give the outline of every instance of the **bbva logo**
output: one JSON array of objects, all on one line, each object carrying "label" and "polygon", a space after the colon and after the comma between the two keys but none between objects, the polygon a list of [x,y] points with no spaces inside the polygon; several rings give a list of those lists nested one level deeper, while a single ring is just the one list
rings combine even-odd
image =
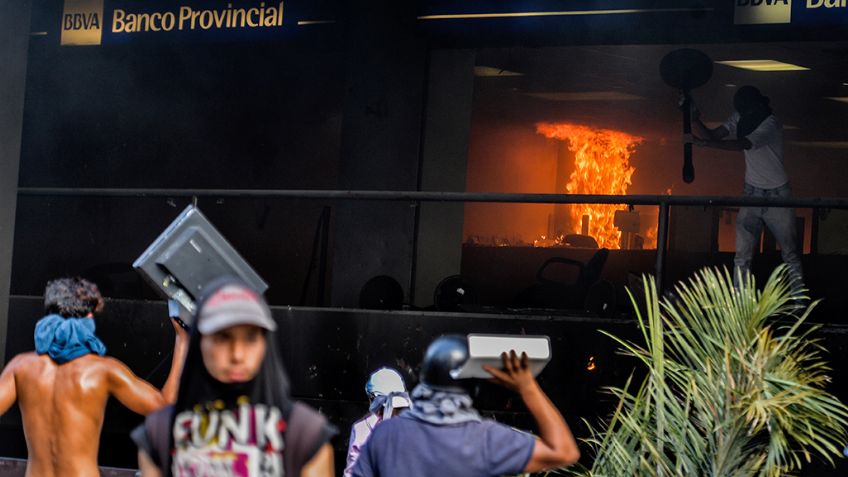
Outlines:
[{"label": "bbva logo", "polygon": [[83,13],[73,13],[63,15],[63,30],[86,30],[94,28],[100,28],[101,24],[98,13],[91,13],[87,14]]},{"label": "bbva logo", "polygon": [[790,23],[791,19],[791,0],[736,0],[734,24],[761,24],[784,23]]},{"label": "bbva logo", "polygon": [[103,0],[65,0],[61,23],[61,45],[97,45],[101,44],[103,21]]}]

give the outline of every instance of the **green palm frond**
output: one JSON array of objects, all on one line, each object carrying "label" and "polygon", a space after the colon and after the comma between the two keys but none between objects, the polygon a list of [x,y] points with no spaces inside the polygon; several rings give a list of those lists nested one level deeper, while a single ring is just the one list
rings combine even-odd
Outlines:
[{"label": "green palm frond", "polygon": [[584,440],[594,452],[592,468],[565,469],[562,474],[592,477],[649,476],[771,477],[793,475],[816,454],[832,463],[848,440],[848,408],[824,389],[829,381],[821,344],[813,337],[818,328],[805,323],[816,302],[800,310],[797,304],[806,298],[802,292],[791,292],[789,270],[783,265],[774,272],[760,291],[751,275],[737,276],[738,287],[727,270],[705,269],[675,288],[674,297],[659,299],[653,278],[644,277],[644,314],[631,294],[642,342],[630,342],[607,334],[620,345],[624,354],[634,356],[646,367],[647,375],[638,386],[630,378],[624,387],[608,389],[619,403],[601,430],[590,425],[590,436]]}]

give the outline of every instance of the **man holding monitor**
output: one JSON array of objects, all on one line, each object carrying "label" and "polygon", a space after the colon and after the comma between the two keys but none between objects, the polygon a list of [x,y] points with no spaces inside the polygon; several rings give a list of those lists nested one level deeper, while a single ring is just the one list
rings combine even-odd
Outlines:
[{"label": "man holding monitor", "polygon": [[494,381],[518,393],[537,423],[540,435],[539,439],[491,420],[481,418],[462,382],[452,377],[469,359],[468,341],[464,336],[448,335],[437,339],[427,348],[420,375],[420,383],[412,392],[413,405],[411,409],[377,427],[364,447],[353,470],[353,477],[402,475],[412,477],[423,477],[435,474],[444,477],[491,476],[538,472],[543,470],[568,466],[577,462],[579,455],[577,444],[565,420],[538,384],[530,369],[526,353],[519,357],[514,351],[502,354],[503,370],[486,366]]},{"label": "man holding monitor", "polygon": [[126,365],[113,358],[104,356],[106,347],[96,336],[93,315],[102,311],[104,302],[96,285],[81,278],[61,278],[48,283],[45,292],[45,316],[37,324],[35,330],[35,351],[16,355],[0,375],[0,415],[4,414],[17,400],[20,406],[28,450],[27,475],[40,477],[65,476],[99,476],[97,460],[100,434],[107,400],[111,395],[135,413],[146,415],[174,401],[187,341],[187,333],[175,323],[176,336],[171,371],[161,391],[134,375]]}]

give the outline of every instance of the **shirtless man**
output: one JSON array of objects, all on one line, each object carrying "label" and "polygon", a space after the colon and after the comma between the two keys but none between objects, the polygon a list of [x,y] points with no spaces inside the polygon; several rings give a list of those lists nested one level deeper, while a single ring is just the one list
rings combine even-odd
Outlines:
[{"label": "shirtless man", "polygon": [[103,308],[103,300],[96,285],[80,278],[64,278],[48,282],[45,293],[45,310],[47,315],[36,326],[36,351],[17,355],[0,374],[0,415],[4,414],[17,400],[20,406],[28,451],[27,476],[47,477],[62,476],[99,476],[97,460],[100,436],[107,399],[113,396],[135,413],[147,415],[175,400],[188,334],[174,322],[176,336],[171,371],[161,391],[134,375],[128,367],[116,359],[104,356],[105,347],[94,335],[93,315]]}]

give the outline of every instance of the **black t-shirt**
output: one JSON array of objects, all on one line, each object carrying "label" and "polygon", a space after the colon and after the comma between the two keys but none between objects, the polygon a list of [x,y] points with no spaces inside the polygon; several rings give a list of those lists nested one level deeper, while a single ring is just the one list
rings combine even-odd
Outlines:
[{"label": "black t-shirt", "polygon": [[[198,409],[181,412],[174,418],[174,407],[170,406],[148,416],[144,424],[132,432],[132,437],[140,449],[147,453],[160,469],[171,469],[166,475],[177,477],[198,477],[212,475],[232,475],[242,477],[299,477],[302,468],[337,431],[320,413],[302,403],[294,403],[287,421],[277,408],[244,402],[234,409],[216,410],[213,403],[212,409]],[[174,438],[174,449],[170,448],[172,431]]]}]

